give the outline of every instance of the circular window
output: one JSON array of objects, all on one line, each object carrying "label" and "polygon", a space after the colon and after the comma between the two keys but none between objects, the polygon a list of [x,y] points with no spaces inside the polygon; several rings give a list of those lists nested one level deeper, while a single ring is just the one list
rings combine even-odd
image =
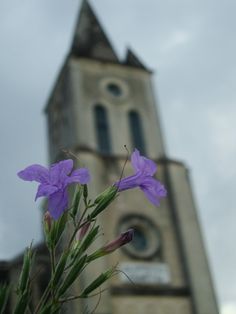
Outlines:
[{"label": "circular window", "polygon": [[119,97],[122,96],[122,90],[120,86],[118,84],[114,83],[108,83],[106,87],[108,92],[113,96],[115,97]]},{"label": "circular window", "polygon": [[122,247],[125,252],[129,255],[136,258],[143,259],[149,259],[160,252],[161,246],[160,232],[154,223],[145,216],[129,215],[124,217],[121,221],[119,225],[119,232],[123,232],[129,229],[134,229],[134,235],[133,239],[129,244]]},{"label": "circular window", "polygon": [[129,89],[127,83],[122,79],[115,77],[105,77],[100,80],[100,88],[104,96],[109,98],[111,102],[112,101],[113,101],[117,103],[123,102],[128,96],[129,92]]},{"label": "circular window", "polygon": [[134,229],[134,236],[132,241],[131,244],[135,250],[142,251],[146,250],[148,246],[148,240],[146,236],[145,232],[138,227],[137,227],[135,228]]}]

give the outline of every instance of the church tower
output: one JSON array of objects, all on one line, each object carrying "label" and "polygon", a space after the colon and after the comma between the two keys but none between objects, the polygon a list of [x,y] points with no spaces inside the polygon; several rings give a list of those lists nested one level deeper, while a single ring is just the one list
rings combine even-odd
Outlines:
[{"label": "church tower", "polygon": [[[96,312],[102,314],[217,314],[218,311],[194,203],[187,168],[181,163],[166,157],[157,109],[152,87],[152,74],[131,50],[128,50],[124,61],[119,59],[91,7],[87,1],[83,1],[71,48],[54,87],[46,108],[48,127],[50,157],[51,163],[63,157],[62,149],[69,149],[78,155],[82,164],[89,168],[93,177],[89,189],[94,196],[119,179],[126,156],[125,145],[131,150],[135,147],[144,155],[156,161],[158,165],[158,177],[165,185],[169,194],[158,209],[149,203],[142,194],[137,191],[122,192],[117,202],[99,218],[105,236],[98,239],[102,244],[115,237],[121,232],[130,228],[135,228],[135,237],[131,244],[97,261],[95,266],[90,268],[78,284],[78,289],[84,284],[90,282],[95,275],[119,261],[120,274],[108,282]],[[89,299],[81,304],[74,304],[69,313],[81,313],[88,309],[92,310],[98,300]],[[127,175],[132,172],[128,165],[124,170]]]}]

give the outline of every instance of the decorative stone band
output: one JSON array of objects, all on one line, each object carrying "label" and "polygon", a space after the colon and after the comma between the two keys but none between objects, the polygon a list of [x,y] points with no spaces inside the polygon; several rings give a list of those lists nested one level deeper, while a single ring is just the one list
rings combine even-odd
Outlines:
[{"label": "decorative stone band", "polygon": [[119,268],[122,272],[120,274],[120,281],[123,283],[131,283],[131,281],[136,284],[143,285],[152,285],[159,284],[166,285],[170,284],[171,280],[170,271],[168,265],[164,263],[146,264],[148,263],[137,263],[123,262],[125,263],[121,263]]}]

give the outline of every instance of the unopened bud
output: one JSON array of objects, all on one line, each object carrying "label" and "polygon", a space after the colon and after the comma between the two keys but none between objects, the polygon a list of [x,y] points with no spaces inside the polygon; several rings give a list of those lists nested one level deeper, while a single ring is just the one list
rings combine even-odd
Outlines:
[{"label": "unopened bud", "polygon": [[92,222],[89,221],[85,222],[83,226],[81,228],[77,233],[76,238],[76,240],[81,241],[84,237],[86,235],[91,223]]},{"label": "unopened bud", "polygon": [[50,215],[49,211],[45,211],[47,212],[44,214],[44,222],[46,231],[50,232],[49,231],[51,230],[52,220],[51,213]]},{"label": "unopened bud", "polygon": [[114,251],[120,247],[128,243],[133,240],[134,230],[132,229],[130,229],[125,232],[121,233],[120,236],[119,236],[115,239],[102,248],[102,249],[106,254],[110,253]]},{"label": "unopened bud", "polygon": [[102,193],[95,199],[95,204],[97,204],[97,205],[89,217],[94,218],[104,210],[108,207],[108,206],[115,198],[117,194],[117,188],[113,186],[107,189]]},{"label": "unopened bud", "polygon": [[128,243],[133,240],[134,230],[132,229],[130,229],[125,232],[121,233],[118,237],[103,247],[99,249],[92,254],[87,257],[87,262],[90,262],[94,260],[103,256],[111,253],[122,246]]}]

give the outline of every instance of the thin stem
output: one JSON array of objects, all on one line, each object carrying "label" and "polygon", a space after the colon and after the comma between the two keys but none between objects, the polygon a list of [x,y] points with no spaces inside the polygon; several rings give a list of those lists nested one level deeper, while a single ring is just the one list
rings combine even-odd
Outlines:
[{"label": "thin stem", "polygon": [[81,227],[82,226],[81,223],[85,215],[87,210],[90,207],[86,206],[83,212],[77,225],[76,228],[75,228],[70,240],[68,245],[68,249],[70,248],[73,241],[76,235],[76,234]]},{"label": "thin stem", "polygon": [[[75,300],[80,298],[84,299],[85,297],[80,295],[78,296],[71,296],[64,299],[59,299],[58,302],[60,303],[64,303],[66,302]],[[108,289],[108,288],[101,290],[97,293],[91,294],[87,297],[93,297],[99,295],[105,291],[109,290]]]},{"label": "thin stem", "polygon": [[101,300],[101,298],[102,292],[100,288],[99,291],[99,297],[97,302],[94,308],[91,313],[91,314],[95,313],[95,312],[98,307]]},{"label": "thin stem", "polygon": [[125,167],[128,161],[129,157],[129,151],[126,145],[124,145],[125,150],[126,148],[127,154],[124,164],[122,168],[121,174],[119,179],[117,187],[117,191],[119,190],[120,184],[121,181],[124,173]]},{"label": "thin stem", "polygon": [[[54,245],[50,248],[50,252],[51,268],[52,272],[51,273],[51,278],[55,277],[54,276],[55,270],[55,249]],[[53,285],[51,283],[51,291],[53,303],[55,302],[55,290]]]},{"label": "thin stem", "polygon": [[55,252],[54,248],[51,248],[50,251],[50,257],[51,263],[52,273],[52,277],[54,275],[55,269]]},{"label": "thin stem", "polygon": [[55,302],[55,293],[54,288],[52,285],[52,281],[55,271],[55,248],[53,245],[53,247],[49,249],[50,254],[51,268],[51,278],[40,300],[38,304],[34,313],[35,314],[37,314],[41,308],[50,292],[51,289],[51,291],[53,302]]},{"label": "thin stem", "polygon": [[50,282],[49,282],[47,287],[44,292],[35,310],[34,314],[37,314],[43,304],[44,301],[48,294],[49,294],[51,286],[51,279]]}]

